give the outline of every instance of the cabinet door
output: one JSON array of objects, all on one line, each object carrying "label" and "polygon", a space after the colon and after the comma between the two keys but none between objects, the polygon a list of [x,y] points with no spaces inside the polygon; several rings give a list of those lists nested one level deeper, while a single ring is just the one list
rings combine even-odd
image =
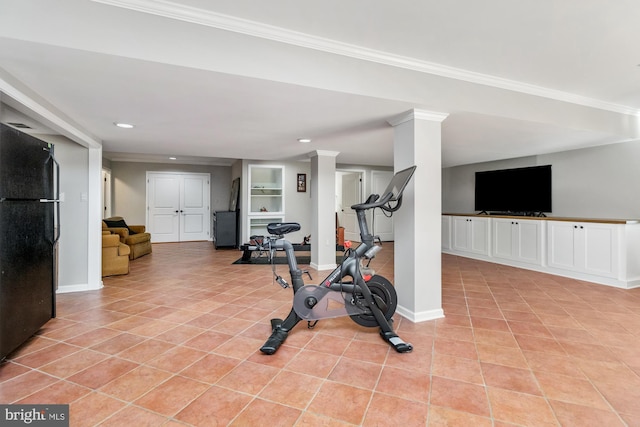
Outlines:
[{"label": "cabinet door", "polygon": [[618,236],[619,226],[611,224],[599,224],[590,223],[586,224],[579,224],[576,233],[580,240],[578,259],[585,272],[602,276],[615,277],[617,273],[618,249]]},{"label": "cabinet door", "polygon": [[506,219],[501,219],[497,218],[493,220],[493,255],[499,258],[512,259],[514,256],[514,241],[515,237],[514,232],[514,221]]},{"label": "cabinet door", "polygon": [[452,222],[453,226],[453,240],[452,244],[454,250],[469,251],[470,249],[470,227],[469,225],[470,219],[466,217],[454,217]]},{"label": "cabinet door", "polygon": [[472,252],[487,255],[489,254],[489,218],[470,218],[471,236],[471,248]]},{"label": "cabinet door", "polygon": [[548,225],[549,245],[549,266],[554,267],[568,269],[585,273],[608,277],[617,277],[619,253],[618,245],[620,228],[613,224],[587,223],[555,222],[550,221]]},{"label": "cabinet door", "polygon": [[492,243],[492,251],[494,257],[541,265],[542,261],[542,228],[541,221],[533,220],[524,220],[504,219],[494,218],[492,225],[493,240]]},{"label": "cabinet door", "polygon": [[575,255],[576,251],[574,234],[575,232],[574,224],[570,222],[564,222],[548,221],[548,265],[552,267],[574,270],[578,268]]},{"label": "cabinet door", "polygon": [[542,261],[542,222],[534,220],[520,220],[516,222],[516,238],[515,247],[516,253],[514,254],[519,261],[541,265]]},{"label": "cabinet door", "polygon": [[485,255],[489,255],[489,218],[453,217],[452,216],[453,234],[452,244],[454,250],[472,252]]}]

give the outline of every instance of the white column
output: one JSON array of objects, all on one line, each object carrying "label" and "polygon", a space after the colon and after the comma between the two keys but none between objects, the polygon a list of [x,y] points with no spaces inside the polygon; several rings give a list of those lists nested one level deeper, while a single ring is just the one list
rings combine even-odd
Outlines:
[{"label": "white column", "polygon": [[398,295],[398,313],[415,322],[430,320],[443,317],[441,283],[441,125],[447,114],[416,110],[412,110],[388,122],[394,127],[394,169],[398,171],[414,165],[417,166],[414,176],[404,192],[402,206],[394,215],[395,247],[394,282]]},{"label": "white column", "polygon": [[335,190],[336,158],[339,152],[317,150],[309,154],[311,158],[311,169],[310,186],[312,205],[311,266],[318,270],[328,270],[336,267],[335,259]]},{"label": "white column", "polygon": [[88,148],[88,198],[87,202],[89,223],[87,248],[88,254],[88,281],[86,290],[93,290],[102,288],[102,232],[101,226],[102,212],[102,148]]}]

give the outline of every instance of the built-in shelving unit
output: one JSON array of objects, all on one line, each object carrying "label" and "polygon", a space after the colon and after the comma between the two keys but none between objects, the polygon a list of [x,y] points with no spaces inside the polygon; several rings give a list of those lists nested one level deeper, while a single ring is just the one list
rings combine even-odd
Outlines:
[{"label": "built-in shelving unit", "polygon": [[285,210],[284,203],[284,166],[262,165],[249,165],[248,194],[248,235],[267,235],[266,225],[273,222],[283,222]]}]

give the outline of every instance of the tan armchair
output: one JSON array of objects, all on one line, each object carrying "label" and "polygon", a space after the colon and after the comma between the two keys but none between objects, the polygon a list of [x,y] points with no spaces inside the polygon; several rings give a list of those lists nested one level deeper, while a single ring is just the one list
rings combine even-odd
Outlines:
[{"label": "tan armchair", "polygon": [[[144,225],[127,225],[122,217],[112,217],[105,219],[102,223],[103,231],[108,231],[116,234],[120,236],[120,242],[129,246],[131,251],[129,257],[132,260],[152,252],[151,237],[150,233],[147,233]],[[108,221],[111,225],[115,222],[122,223],[115,227],[109,227],[105,221]]]},{"label": "tan armchair", "polygon": [[116,234],[112,234],[108,231],[103,231],[102,238],[102,277],[115,275],[128,274],[129,272],[129,262],[130,248],[125,244],[120,242],[120,237]]}]

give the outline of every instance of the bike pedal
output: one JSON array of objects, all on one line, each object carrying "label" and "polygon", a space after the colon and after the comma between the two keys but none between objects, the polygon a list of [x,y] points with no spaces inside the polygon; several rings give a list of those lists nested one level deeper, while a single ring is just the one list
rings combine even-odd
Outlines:
[{"label": "bike pedal", "polygon": [[285,288],[285,289],[289,287],[289,284],[280,276],[276,276],[276,281],[281,287]]},{"label": "bike pedal", "polygon": [[401,353],[405,353],[412,352],[413,348],[412,344],[403,341],[397,334],[390,332],[385,333],[380,330],[380,334],[384,340],[388,342],[397,352]]},{"label": "bike pedal", "polygon": [[272,331],[279,327],[283,322],[283,320],[278,318],[274,318],[270,321],[271,323]]}]

